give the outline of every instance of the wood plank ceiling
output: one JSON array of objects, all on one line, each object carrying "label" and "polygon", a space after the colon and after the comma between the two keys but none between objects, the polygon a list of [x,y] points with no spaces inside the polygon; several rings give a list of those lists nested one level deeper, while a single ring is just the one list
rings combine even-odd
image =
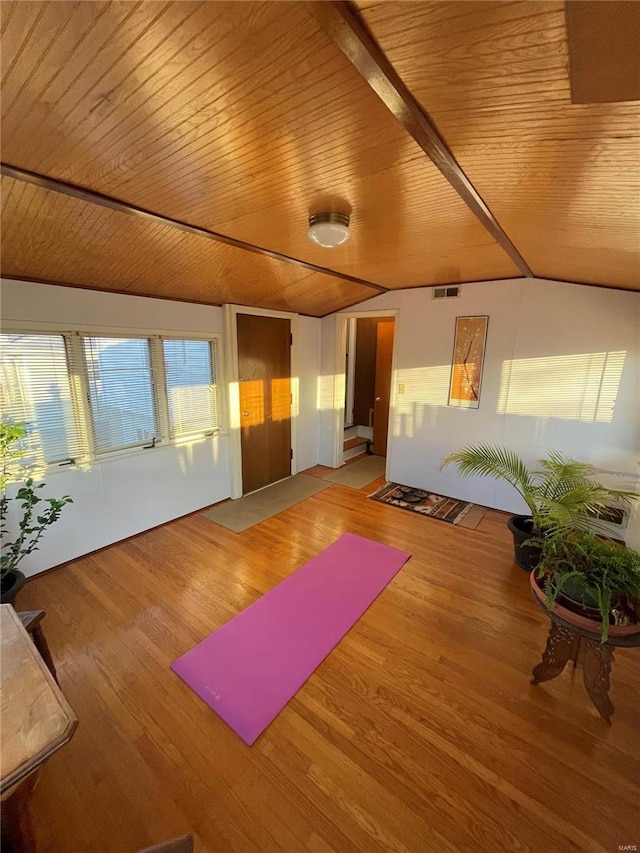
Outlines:
[{"label": "wood plank ceiling", "polygon": [[[438,127],[462,168],[538,276],[640,289],[640,102],[587,104],[572,104],[564,2],[531,2],[359,3],[365,22],[402,79]],[[637,52],[633,60],[637,75],[640,71]]]},{"label": "wood plank ceiling", "polygon": [[[2,161],[15,169],[3,178],[3,274],[15,277],[214,304],[233,302],[322,316],[388,289],[521,276],[530,268],[537,275],[628,288],[638,288],[638,200],[629,183],[637,164],[638,104],[571,105],[568,78],[566,36],[562,3],[361,3],[362,17],[393,66],[438,130],[498,223],[488,229],[368,84],[341,49],[314,3],[230,2],[18,2],[2,2]],[[308,213],[322,209],[345,210],[352,215],[352,239],[332,251],[313,245],[306,237]],[[159,215],[155,220],[108,207],[92,192]],[[73,186],[90,192],[75,199]],[[341,4],[323,4],[350,15]]]}]

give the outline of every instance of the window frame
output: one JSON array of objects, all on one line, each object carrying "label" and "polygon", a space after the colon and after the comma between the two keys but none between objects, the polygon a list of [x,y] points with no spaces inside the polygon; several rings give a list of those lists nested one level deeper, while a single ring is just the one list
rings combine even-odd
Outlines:
[{"label": "window frame", "polygon": [[[160,335],[159,340],[159,354],[158,363],[162,362],[162,373],[161,377],[162,393],[164,397],[164,415],[166,412],[166,434],[168,442],[181,444],[193,438],[213,435],[222,432],[223,408],[220,356],[221,341],[219,336],[201,339],[176,335]],[[164,349],[164,341],[182,342],[201,341],[208,344],[209,358],[212,380],[209,386],[217,389],[218,401],[217,411],[218,415],[218,424],[201,431],[172,435],[171,422],[171,415],[167,382],[167,370]]]},{"label": "window frame", "polygon": [[[152,411],[155,429],[155,435],[151,438],[106,449],[99,450],[94,445],[93,450],[95,459],[101,459],[116,453],[125,453],[147,449],[152,449],[161,444],[161,425],[159,413],[160,404],[158,400],[153,360],[153,354],[150,335],[144,333],[135,335],[112,333],[79,333],[82,350],[82,360],[78,367],[83,376],[86,383],[87,395],[86,399],[89,412],[89,427],[92,440],[96,435],[96,427],[94,419],[94,405],[91,398],[89,371],[89,365],[86,357],[85,340],[112,338],[118,340],[146,341],[149,361],[149,374]],[[146,444],[150,441],[151,445]]]},{"label": "window frame", "polygon": [[[43,446],[39,447],[42,458],[29,467],[34,469],[48,471],[55,471],[62,468],[73,467],[76,463],[85,461],[88,457],[89,447],[88,434],[85,430],[85,425],[80,412],[74,378],[75,374],[72,368],[72,357],[69,347],[68,335],[64,330],[47,328],[26,328],[22,325],[2,323],[0,330],[1,335],[23,335],[27,337],[48,337],[61,339],[66,365],[66,376],[69,388],[69,399],[74,424],[78,439],[79,449],[84,448],[84,453],[80,452],[75,455],[53,461],[47,461],[44,457]],[[29,423],[28,417],[24,422]]]},{"label": "window frame", "polygon": [[[42,463],[42,468],[47,474],[143,453],[149,450],[177,446],[226,434],[226,391],[224,378],[223,347],[222,334],[176,330],[102,327],[88,324],[76,325],[35,322],[7,322],[2,323],[0,332],[10,334],[35,334],[63,336],[73,408],[77,428],[84,441],[86,453],[76,458],[73,463]],[[149,347],[151,387],[157,434],[150,444],[99,451],[95,448],[87,362],[84,351],[84,338],[106,338],[104,337],[140,339],[147,339]],[[163,344],[164,339],[182,341],[204,341],[209,343],[212,369],[218,394],[218,424],[211,429],[171,438]]]}]

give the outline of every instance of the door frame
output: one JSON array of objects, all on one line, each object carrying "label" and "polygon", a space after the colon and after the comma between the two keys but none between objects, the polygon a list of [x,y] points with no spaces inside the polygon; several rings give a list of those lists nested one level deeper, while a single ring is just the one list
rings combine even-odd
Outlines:
[{"label": "door frame", "polygon": [[[378,310],[348,311],[336,314],[335,337],[335,359],[336,369],[334,385],[333,416],[332,445],[332,467],[339,468],[344,464],[344,411],[345,389],[346,339],[348,328],[348,320],[362,318],[394,318],[394,336],[392,357],[389,419],[396,405],[396,384],[394,380],[396,368],[397,342],[397,333],[399,309]],[[385,476],[390,467],[391,449],[388,444],[386,460]]]},{"label": "door frame", "polygon": [[[352,318],[347,320],[347,328],[346,341],[349,345],[349,360],[345,377],[346,385],[345,404],[345,408],[348,413],[350,410],[353,416],[355,403],[355,374],[356,332],[356,324]],[[345,429],[347,425],[345,422]]]},{"label": "door frame", "polygon": [[237,314],[247,314],[268,317],[289,319],[293,342],[291,348],[291,392],[292,398],[290,414],[291,422],[291,442],[293,454],[291,462],[291,475],[297,473],[297,447],[296,424],[299,407],[298,333],[299,315],[295,313],[256,308],[227,303],[222,306],[224,329],[224,361],[227,391],[229,449],[230,497],[234,499],[242,498],[242,458],[239,387]]}]

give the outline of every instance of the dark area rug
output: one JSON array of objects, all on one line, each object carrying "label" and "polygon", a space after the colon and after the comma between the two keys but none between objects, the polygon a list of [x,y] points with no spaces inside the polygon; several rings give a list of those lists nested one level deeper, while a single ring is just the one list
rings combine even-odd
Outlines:
[{"label": "dark area rug", "polygon": [[470,529],[475,529],[486,512],[486,508],[469,502],[436,494],[416,488],[389,482],[368,497],[374,500],[417,513],[424,516],[455,524]]}]

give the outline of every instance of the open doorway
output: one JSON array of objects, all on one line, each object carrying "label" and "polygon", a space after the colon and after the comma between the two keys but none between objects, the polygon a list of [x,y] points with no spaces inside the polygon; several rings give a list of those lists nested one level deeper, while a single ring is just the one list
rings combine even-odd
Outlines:
[{"label": "open doorway", "polygon": [[338,450],[339,464],[365,452],[386,458],[387,449],[392,370],[395,317],[388,313],[372,315],[368,313],[364,316],[350,315],[343,319],[343,326],[339,339],[343,345],[344,383],[344,410],[341,420],[343,428],[342,442]]}]

